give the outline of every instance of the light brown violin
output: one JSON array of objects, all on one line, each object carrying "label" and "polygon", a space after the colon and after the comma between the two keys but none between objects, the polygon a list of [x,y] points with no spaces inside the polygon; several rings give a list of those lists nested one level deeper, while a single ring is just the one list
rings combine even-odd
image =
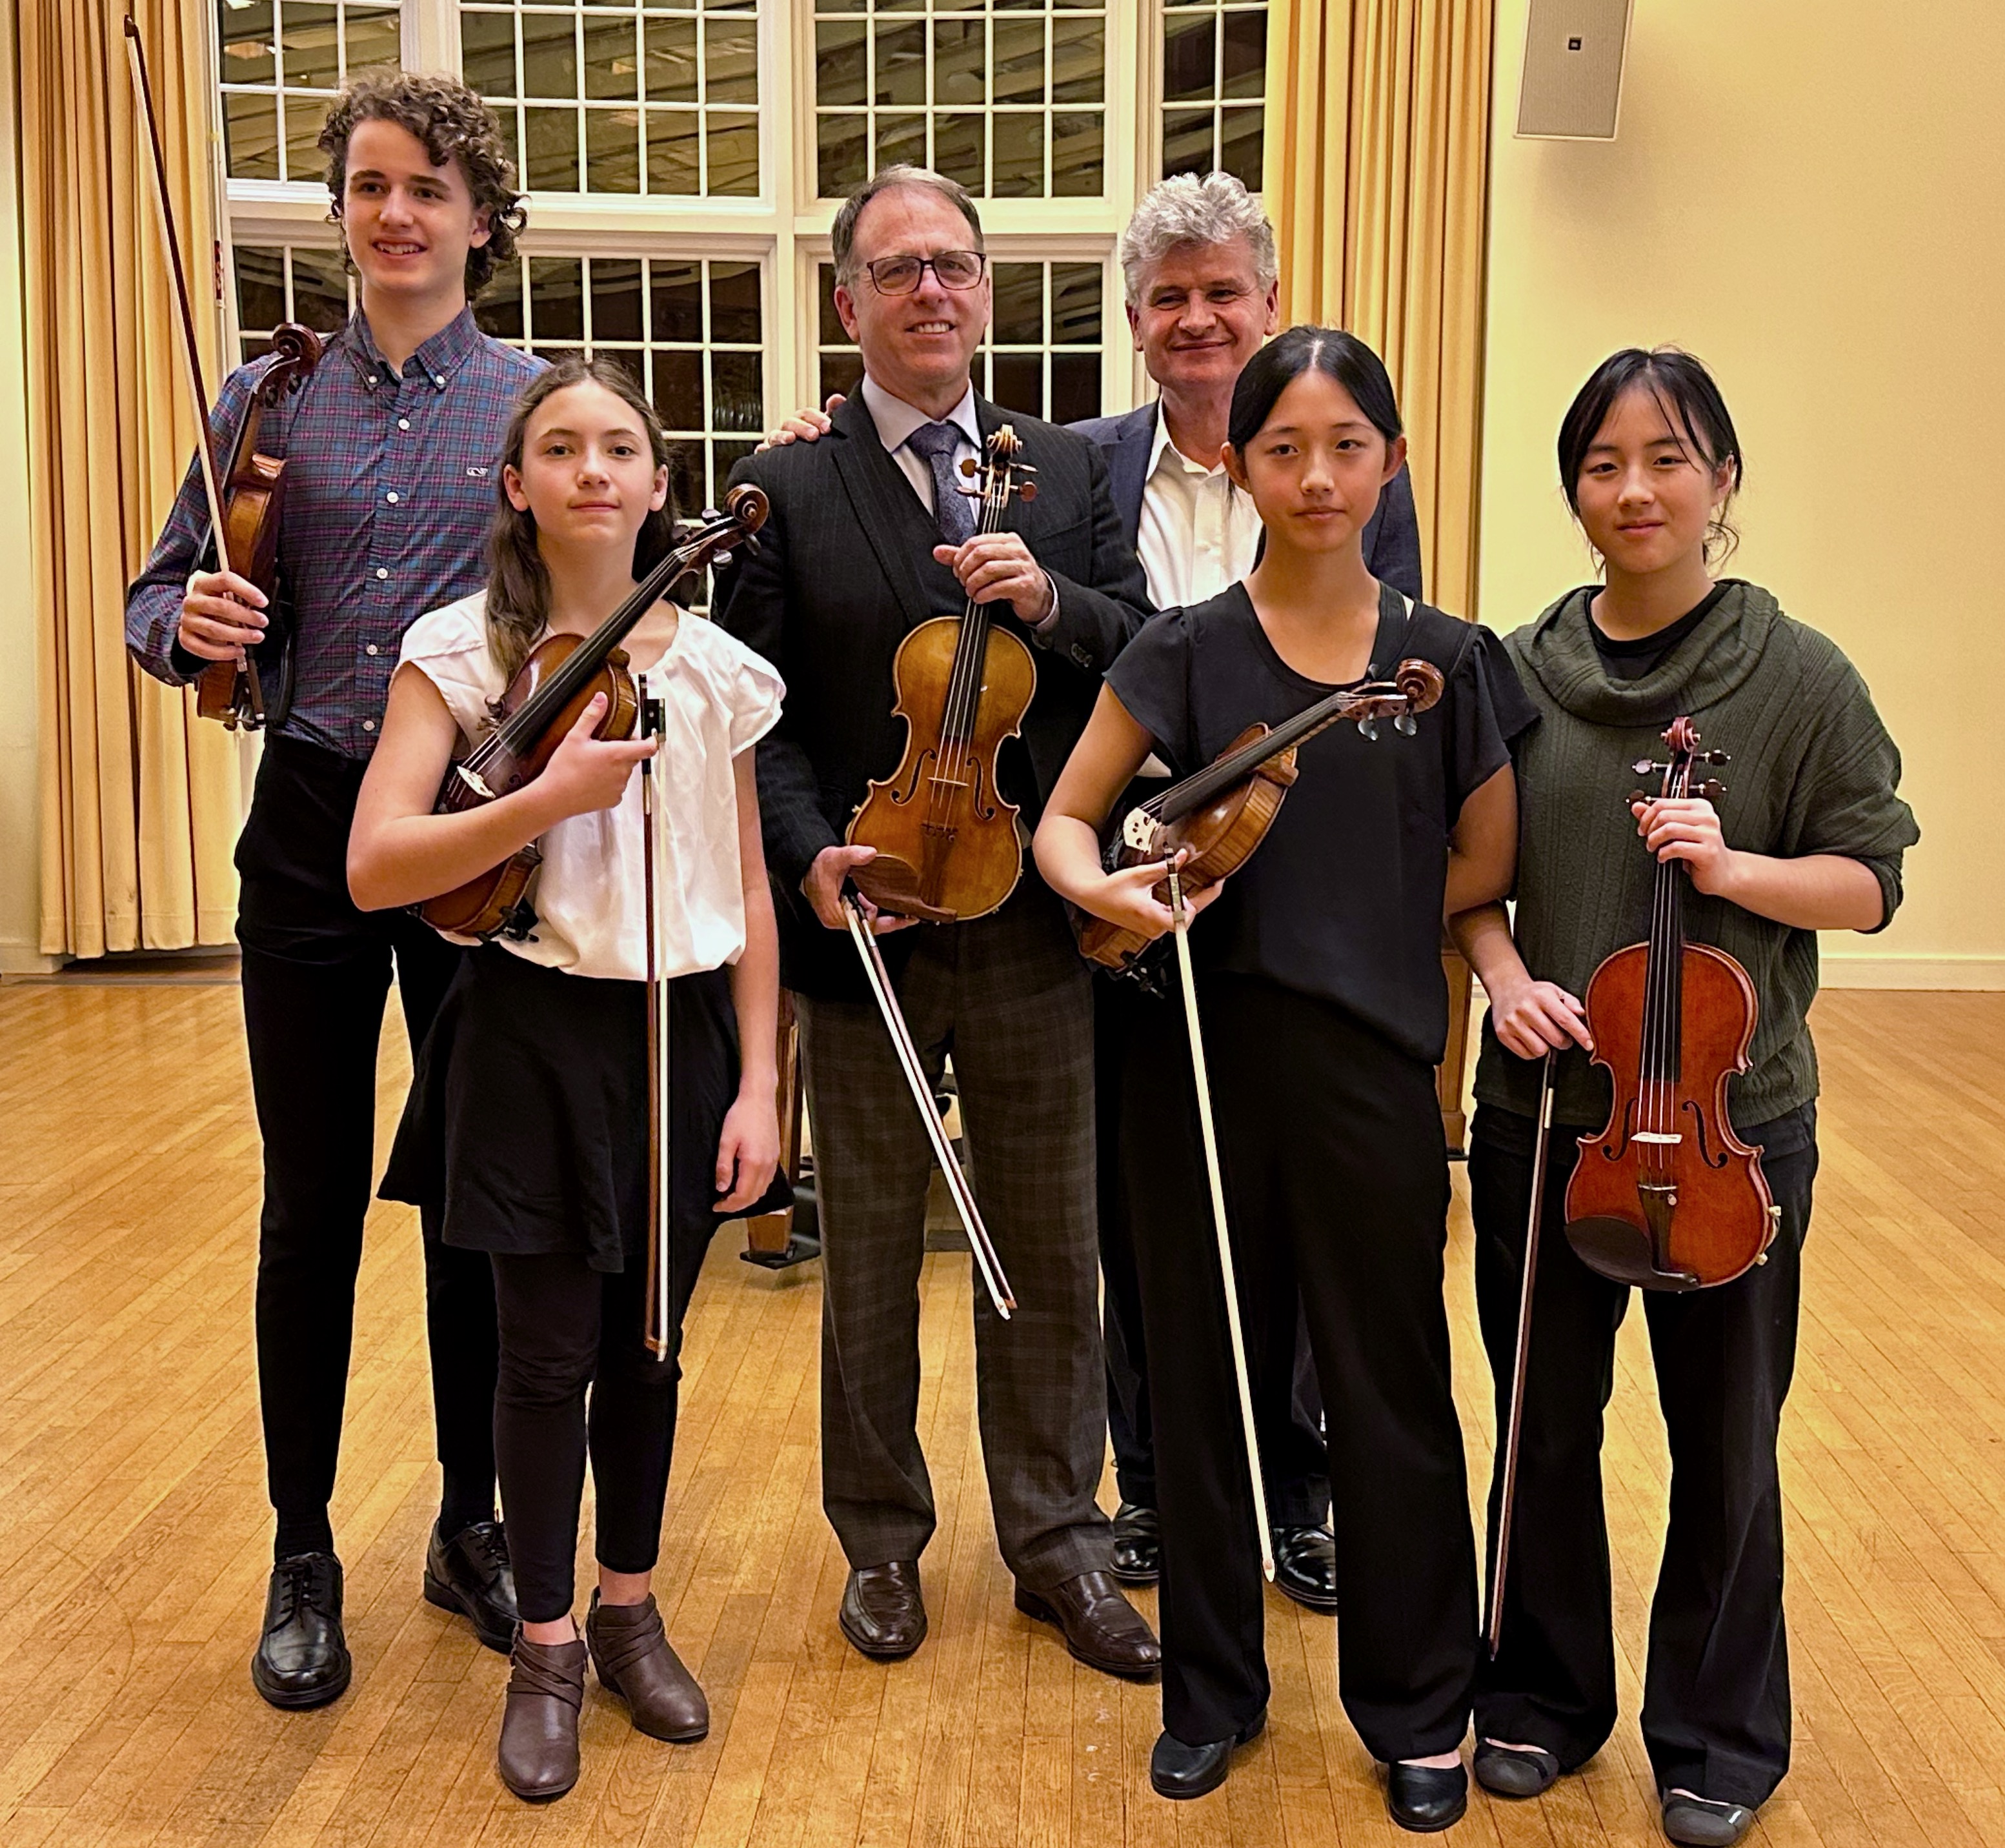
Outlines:
[{"label": "light brown violin", "polygon": [[[941,923],[979,917],[998,910],[1013,891],[1023,869],[1018,808],[1002,798],[996,784],[996,759],[1004,742],[1018,735],[1038,684],[1031,651],[1018,636],[992,623],[989,605],[968,600],[963,614],[922,622],[905,636],[894,657],[895,714],[907,721],[907,741],[897,770],[872,785],[846,831],[848,844],[874,847],[876,857],[852,870],[851,880],[881,911]],[[1014,460],[1022,447],[1011,426],[1003,425],[987,440],[985,463],[964,460],[962,474],[981,479],[978,489],[960,490],[981,500],[978,534],[999,532],[1010,499],[1034,500],[1035,485],[1017,479],[1035,470]]]}]

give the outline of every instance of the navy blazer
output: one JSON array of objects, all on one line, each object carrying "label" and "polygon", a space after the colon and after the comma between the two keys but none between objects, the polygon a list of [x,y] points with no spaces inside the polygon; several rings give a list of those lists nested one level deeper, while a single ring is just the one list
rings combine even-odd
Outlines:
[{"label": "navy blazer", "polygon": [[[1106,453],[1113,501],[1130,546],[1136,545],[1146,472],[1155,433],[1157,408],[1153,402],[1122,415],[1081,420],[1066,427],[1099,445]],[[1422,600],[1422,573],[1417,520],[1409,472],[1403,465],[1382,493],[1377,509],[1364,529],[1362,542],[1364,562],[1375,577],[1418,601]]]}]

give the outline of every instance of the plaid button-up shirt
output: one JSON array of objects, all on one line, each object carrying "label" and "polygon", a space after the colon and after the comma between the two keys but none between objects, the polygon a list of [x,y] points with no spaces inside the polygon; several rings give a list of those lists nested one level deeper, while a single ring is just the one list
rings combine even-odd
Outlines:
[{"label": "plaid button-up shirt", "polygon": [[[381,355],[360,312],[332,342],[304,387],[266,414],[258,443],[262,452],[288,460],[279,552],[294,612],[293,702],[277,733],[359,759],[374,750],[404,630],[420,615],[483,587],[484,538],[497,502],[501,443],[516,396],[543,365],[480,333],[469,310],[423,344],[397,373]],[[146,671],[170,684],[185,684],[204,665],[175,646],[181,600],[209,523],[200,473],[193,464],[146,570],[128,590],[125,612],[128,648]],[[219,442],[234,429],[267,359],[237,368],[224,384],[212,416]]]}]

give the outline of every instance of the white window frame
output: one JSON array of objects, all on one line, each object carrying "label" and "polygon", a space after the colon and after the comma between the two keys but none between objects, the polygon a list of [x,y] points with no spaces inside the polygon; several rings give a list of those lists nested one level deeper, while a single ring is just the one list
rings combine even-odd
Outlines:
[{"label": "white window frame", "polygon": [[[815,197],[813,0],[759,0],[758,45],[760,194],[756,198],[711,198],[581,194],[532,197],[524,254],[751,259],[760,264],[768,416],[774,419],[810,400],[818,380],[816,266],[828,258],[835,202]],[[979,202],[988,248],[994,258],[1100,261],[1103,273],[1101,410],[1114,415],[1142,401],[1147,382],[1127,334],[1115,245],[1120,230],[1160,166],[1162,0],[1107,0],[1105,192],[1101,198],[999,198]],[[337,247],[323,187],[310,182],[224,179],[222,233],[226,266],[234,241]],[[457,71],[460,61],[458,0],[402,0],[402,49],[406,68]],[[240,352],[234,289],[224,301],[228,353]],[[218,69],[214,0],[202,0],[212,39],[210,68]],[[211,84],[217,149],[220,149],[221,92]]]}]

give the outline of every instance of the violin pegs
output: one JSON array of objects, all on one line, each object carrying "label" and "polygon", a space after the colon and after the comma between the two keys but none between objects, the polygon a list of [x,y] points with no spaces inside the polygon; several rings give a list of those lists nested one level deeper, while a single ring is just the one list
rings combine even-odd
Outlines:
[{"label": "violin pegs", "polygon": [[1631,791],[1627,799],[1625,805],[1633,805],[1638,803],[1646,804],[1653,799],[1646,791],[1639,789]]},{"label": "violin pegs", "polygon": [[1656,763],[1647,757],[1635,759],[1631,766],[1633,773],[1640,776],[1647,776],[1655,772],[1660,772],[1665,766]]},{"label": "violin pegs", "polygon": [[1378,736],[1378,729],[1375,720],[1368,717],[1357,721],[1357,729],[1361,736],[1368,742],[1376,742]]},{"label": "violin pegs", "polygon": [[1395,717],[1393,722],[1395,728],[1402,735],[1413,736],[1417,730],[1417,721],[1410,712],[1402,712]]},{"label": "violin pegs", "polygon": [[1708,778],[1701,784],[1698,793],[1706,801],[1716,804],[1726,792],[1725,785],[1716,779]]},{"label": "violin pegs", "polygon": [[959,472],[965,478],[971,479],[978,473],[978,465],[975,458],[970,456],[963,458],[957,466]]},{"label": "violin pegs", "polygon": [[1038,492],[1036,484],[1026,482],[1017,489],[1018,497],[1026,503],[1034,501]]}]

